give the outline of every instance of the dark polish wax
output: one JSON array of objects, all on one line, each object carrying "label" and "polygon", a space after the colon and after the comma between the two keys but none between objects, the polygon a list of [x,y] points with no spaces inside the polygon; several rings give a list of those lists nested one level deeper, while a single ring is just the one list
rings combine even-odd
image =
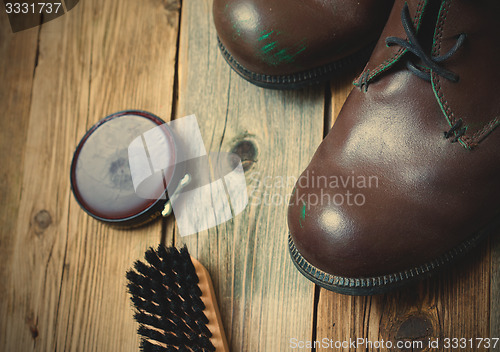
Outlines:
[{"label": "dark polish wax", "polygon": [[[176,152],[174,138],[169,128],[165,126],[162,120],[151,114],[140,111],[127,111],[114,114],[102,120],[90,129],[79,144],[75,153],[71,169],[71,181],[74,195],[84,210],[97,219],[117,223],[123,222],[127,225],[133,225],[134,220],[142,222],[152,215],[147,213],[154,209],[157,213],[166,200],[166,187],[173,177],[173,167],[161,171],[161,178],[163,182],[148,182],[147,196],[138,194],[132,178],[129,151],[129,147],[134,141],[141,146],[143,141],[145,153],[142,162],[145,166],[143,171],[147,174],[155,174],[153,164],[148,158],[152,155],[161,155],[170,166],[175,164]],[[161,132],[155,134],[154,143],[148,143],[145,139],[145,133],[159,126]]]}]

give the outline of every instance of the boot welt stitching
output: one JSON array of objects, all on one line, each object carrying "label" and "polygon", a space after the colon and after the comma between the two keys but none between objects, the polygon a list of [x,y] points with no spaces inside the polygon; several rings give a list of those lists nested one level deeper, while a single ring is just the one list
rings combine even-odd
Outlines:
[{"label": "boot welt stitching", "polygon": [[267,85],[278,88],[281,87],[285,88],[289,85],[295,84],[298,87],[306,86],[320,80],[326,80],[331,78],[327,75],[336,73],[343,69],[351,66],[357,62],[361,58],[367,57],[371,52],[373,48],[371,44],[348,57],[339,60],[322,66],[305,71],[287,75],[269,75],[256,73],[247,69],[238,62],[229,52],[222,43],[218,37],[218,42],[219,48],[224,58],[236,72],[251,83]]},{"label": "boot welt stitching", "polygon": [[[334,275],[325,272],[317,268],[308,262],[300,253],[296,247],[290,234],[288,235],[289,250],[293,262],[303,274],[314,272],[315,274],[304,275],[319,284],[325,285],[323,287],[334,289],[336,288],[341,289],[351,287],[353,282],[360,282],[354,286],[369,289],[377,289],[390,288],[399,284],[430,274],[436,270],[450,263],[456,258],[472,249],[482,238],[486,236],[485,231],[480,231],[472,237],[466,240],[440,257],[415,267],[394,273],[380,276],[363,278],[351,278]],[[321,280],[318,279],[321,275]],[[362,293],[360,290],[358,294]]]}]

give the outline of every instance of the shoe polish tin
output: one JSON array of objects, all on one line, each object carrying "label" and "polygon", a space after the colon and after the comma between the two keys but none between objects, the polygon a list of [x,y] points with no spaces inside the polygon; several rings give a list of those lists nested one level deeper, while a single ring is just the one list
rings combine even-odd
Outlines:
[{"label": "shoe polish tin", "polygon": [[[175,189],[183,175],[182,171],[176,165],[178,154],[177,143],[173,131],[158,117],[148,112],[130,110],[115,113],[103,119],[93,126],[84,136],[77,147],[71,165],[71,188],[78,203],[90,216],[109,224],[127,228],[140,226],[170,212],[167,190]],[[161,168],[155,167],[158,162],[158,157],[161,158]]]}]

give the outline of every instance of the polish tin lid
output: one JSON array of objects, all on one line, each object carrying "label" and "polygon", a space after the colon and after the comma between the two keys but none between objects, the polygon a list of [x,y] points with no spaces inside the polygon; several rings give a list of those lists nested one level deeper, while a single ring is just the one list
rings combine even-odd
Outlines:
[{"label": "polish tin lid", "polygon": [[[136,227],[148,222],[161,215],[168,200],[167,189],[179,182],[179,170],[176,170],[177,152],[176,142],[172,131],[159,117],[147,112],[130,110],[113,114],[96,123],[85,135],[80,142],[74,154],[71,167],[71,185],[73,193],[78,203],[88,214],[97,219],[109,223],[126,227]],[[154,156],[160,157],[164,166],[160,173],[156,172]],[[149,179],[155,182],[142,182]]]}]

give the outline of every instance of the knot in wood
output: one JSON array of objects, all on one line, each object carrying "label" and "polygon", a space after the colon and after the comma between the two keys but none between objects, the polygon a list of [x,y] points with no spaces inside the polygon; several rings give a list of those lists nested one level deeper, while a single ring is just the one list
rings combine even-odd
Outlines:
[{"label": "knot in wood", "polygon": [[237,142],[233,148],[232,148],[231,152],[239,156],[241,160],[244,171],[248,171],[254,164],[257,160],[257,148],[254,142],[250,140],[245,139]]},{"label": "knot in wood", "polygon": [[36,214],[34,218],[35,222],[36,225],[39,229],[44,230],[49,227],[52,223],[52,218],[50,214],[47,210],[41,210]]}]

